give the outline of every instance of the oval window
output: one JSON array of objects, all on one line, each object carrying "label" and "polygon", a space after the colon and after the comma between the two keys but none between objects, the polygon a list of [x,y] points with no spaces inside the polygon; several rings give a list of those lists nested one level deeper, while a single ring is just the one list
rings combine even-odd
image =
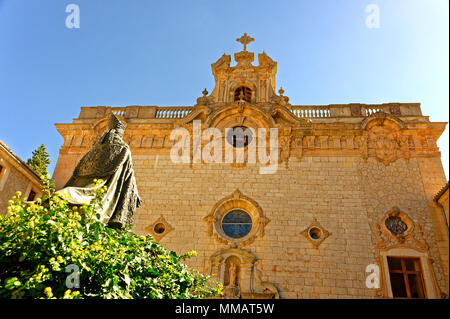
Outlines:
[{"label": "oval window", "polygon": [[252,227],[252,220],[250,215],[246,212],[242,210],[232,210],[223,217],[222,222],[222,228],[224,233],[228,236],[234,238],[241,238],[247,235],[251,231]]},{"label": "oval window", "polygon": [[316,240],[320,238],[322,234],[322,232],[319,228],[315,227],[313,227],[309,230],[309,234],[312,239]]},{"label": "oval window", "polygon": [[163,223],[159,223],[155,225],[154,228],[155,233],[160,234],[162,234],[165,230],[165,225]]},{"label": "oval window", "polygon": [[407,224],[398,216],[388,216],[390,217],[386,219],[385,223],[386,227],[392,234],[396,236],[404,234],[408,228]]}]

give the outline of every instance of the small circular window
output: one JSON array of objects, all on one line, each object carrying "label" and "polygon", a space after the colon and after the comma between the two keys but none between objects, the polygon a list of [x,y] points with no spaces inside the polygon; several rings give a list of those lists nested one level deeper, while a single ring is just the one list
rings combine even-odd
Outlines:
[{"label": "small circular window", "polygon": [[314,227],[309,230],[309,235],[312,239],[316,240],[320,238],[322,236],[322,232],[319,228],[315,227]]},{"label": "small circular window", "polygon": [[222,222],[222,229],[224,233],[228,236],[236,239],[241,238],[249,234],[252,228],[252,220],[249,214],[242,210],[232,210],[223,217]]},{"label": "small circular window", "polygon": [[237,126],[227,132],[227,134],[226,139],[229,144],[236,148],[240,148],[245,147],[251,142],[253,137],[252,132],[251,130],[244,126]]},{"label": "small circular window", "polygon": [[157,223],[154,227],[154,232],[157,234],[162,234],[165,230],[166,229],[164,224],[162,223]]}]

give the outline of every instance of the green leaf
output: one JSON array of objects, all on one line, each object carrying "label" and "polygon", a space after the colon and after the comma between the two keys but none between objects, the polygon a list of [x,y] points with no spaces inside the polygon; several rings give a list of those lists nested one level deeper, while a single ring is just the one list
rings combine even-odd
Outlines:
[{"label": "green leaf", "polygon": [[130,285],[131,281],[128,275],[126,274],[124,274],[124,280],[128,287]]},{"label": "green leaf", "polygon": [[[93,218],[98,212],[94,205],[84,205],[77,210],[81,220],[75,219],[72,208],[54,193],[54,187],[49,179],[43,179],[45,197],[37,212],[31,214],[26,211],[27,205],[20,199],[15,201],[13,206],[18,208],[18,215],[0,217],[0,263],[2,270],[0,274],[0,298],[48,298],[44,291],[48,286],[55,298],[64,298],[66,279],[75,273],[74,268],[67,270],[66,266],[76,266],[81,286],[78,298],[203,298],[217,295],[220,291],[219,286],[209,284],[209,278],[180,263],[181,257],[173,251],[168,251],[154,240],[151,236],[141,237],[131,232],[131,226],[121,229],[110,229]],[[31,231],[28,224],[33,216],[34,226]],[[190,258],[193,254],[187,254],[186,258]]]}]

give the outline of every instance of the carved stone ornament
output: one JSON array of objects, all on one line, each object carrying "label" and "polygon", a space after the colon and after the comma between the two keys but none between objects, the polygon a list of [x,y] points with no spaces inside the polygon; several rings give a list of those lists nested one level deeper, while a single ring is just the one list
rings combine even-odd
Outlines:
[{"label": "carved stone ornament", "polygon": [[377,238],[377,248],[384,250],[393,248],[398,246],[403,247],[408,247],[420,250],[427,250],[428,246],[424,240],[421,226],[418,224],[413,222],[411,218],[397,207],[394,207],[387,212],[379,224],[376,224]]},{"label": "carved stone ornament", "polygon": [[380,118],[375,125],[371,126],[368,133],[370,138],[369,144],[375,151],[375,155],[376,159],[382,163],[387,166],[397,160],[398,138],[400,134],[398,127],[393,123],[382,118]]},{"label": "carved stone ornament", "polygon": [[379,111],[364,119],[361,124],[361,129],[365,131],[368,137],[368,155],[373,156],[380,162],[387,166],[394,162],[399,158],[404,158],[407,163],[410,157],[409,144],[409,140],[408,136],[404,135],[405,123],[394,115]]},{"label": "carved stone ornament", "polygon": [[284,162],[287,168],[289,160],[289,159],[291,155],[291,137],[290,130],[284,134],[280,136],[279,159],[279,163]]},{"label": "carved stone ornament", "polygon": [[289,98],[288,96],[280,95],[273,94],[270,98],[270,103],[275,104],[282,106],[289,107]]},{"label": "carved stone ornament", "polygon": [[360,152],[361,156],[361,158],[365,161],[363,162],[367,162],[368,156],[368,139],[366,135],[364,134],[359,136],[358,136],[354,139],[356,139],[356,144]]},{"label": "carved stone ornament", "polygon": [[400,157],[402,158],[408,163],[411,156],[411,154],[409,146],[409,140],[408,136],[402,135],[398,138],[398,143],[400,147]]},{"label": "carved stone ornament", "polygon": [[152,223],[145,228],[145,231],[149,233],[153,236],[156,241],[159,241],[164,237],[174,230],[174,228],[169,224],[162,214],[161,216]]},{"label": "carved stone ornament", "polygon": [[297,136],[293,138],[293,146],[294,144],[293,150],[291,150],[292,155],[296,157],[299,163],[300,162],[301,162],[303,155],[303,136]]},{"label": "carved stone ornament", "polygon": [[401,106],[393,104],[395,105],[391,105],[389,109],[390,114],[397,116],[401,116],[401,114],[400,107]]},{"label": "carved stone ornament", "polygon": [[351,116],[362,116],[362,113],[361,109],[362,111],[361,105],[357,104],[358,105],[351,105],[350,108],[351,112]]},{"label": "carved stone ornament", "polygon": [[[207,227],[207,234],[223,244],[232,244],[245,246],[251,244],[256,238],[264,236],[264,231],[265,227],[270,221],[264,214],[258,203],[243,194],[237,189],[230,195],[222,199],[216,204],[208,215],[203,218],[203,220]],[[236,238],[229,236],[223,227],[222,222],[224,216],[233,211],[241,211],[249,215],[251,219],[251,226],[246,235]]]},{"label": "carved stone ornament", "polygon": [[373,137],[375,145],[376,158],[380,161],[386,166],[393,162],[395,162],[397,158],[397,152],[396,154],[397,145],[396,141],[391,131],[380,127],[376,129],[372,130]]},{"label": "carved stone ornament", "polygon": [[300,233],[305,238],[312,243],[315,248],[318,248],[323,241],[331,235],[331,233],[326,230],[317,220],[318,219],[314,218],[312,223],[305,229]]}]

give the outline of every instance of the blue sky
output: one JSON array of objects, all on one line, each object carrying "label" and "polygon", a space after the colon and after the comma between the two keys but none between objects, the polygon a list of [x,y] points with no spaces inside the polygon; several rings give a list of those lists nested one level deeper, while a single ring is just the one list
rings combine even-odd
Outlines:
[{"label": "blue sky", "polygon": [[[211,92],[214,82],[210,65],[224,53],[231,54],[241,50],[241,45],[234,40],[246,32],[256,39],[247,49],[257,53],[264,51],[278,63],[277,88],[281,85],[292,104],[318,104],[409,102],[421,102],[423,113],[433,121],[448,122],[449,90],[449,29],[448,20],[449,4],[448,0],[332,1],[257,1],[245,0],[211,1],[71,0],[0,0],[0,138],[25,161],[42,142],[47,146],[52,162],[50,169],[52,173],[63,140],[54,127],[54,123],[68,123],[78,116],[81,106],[174,105],[193,105],[205,87]],[[68,29],[65,25],[66,15],[65,8],[72,2],[80,7],[80,29]],[[366,5],[377,4],[380,10],[380,29],[366,28]],[[448,127],[437,144],[441,149],[444,167],[448,177],[449,143]]]}]

